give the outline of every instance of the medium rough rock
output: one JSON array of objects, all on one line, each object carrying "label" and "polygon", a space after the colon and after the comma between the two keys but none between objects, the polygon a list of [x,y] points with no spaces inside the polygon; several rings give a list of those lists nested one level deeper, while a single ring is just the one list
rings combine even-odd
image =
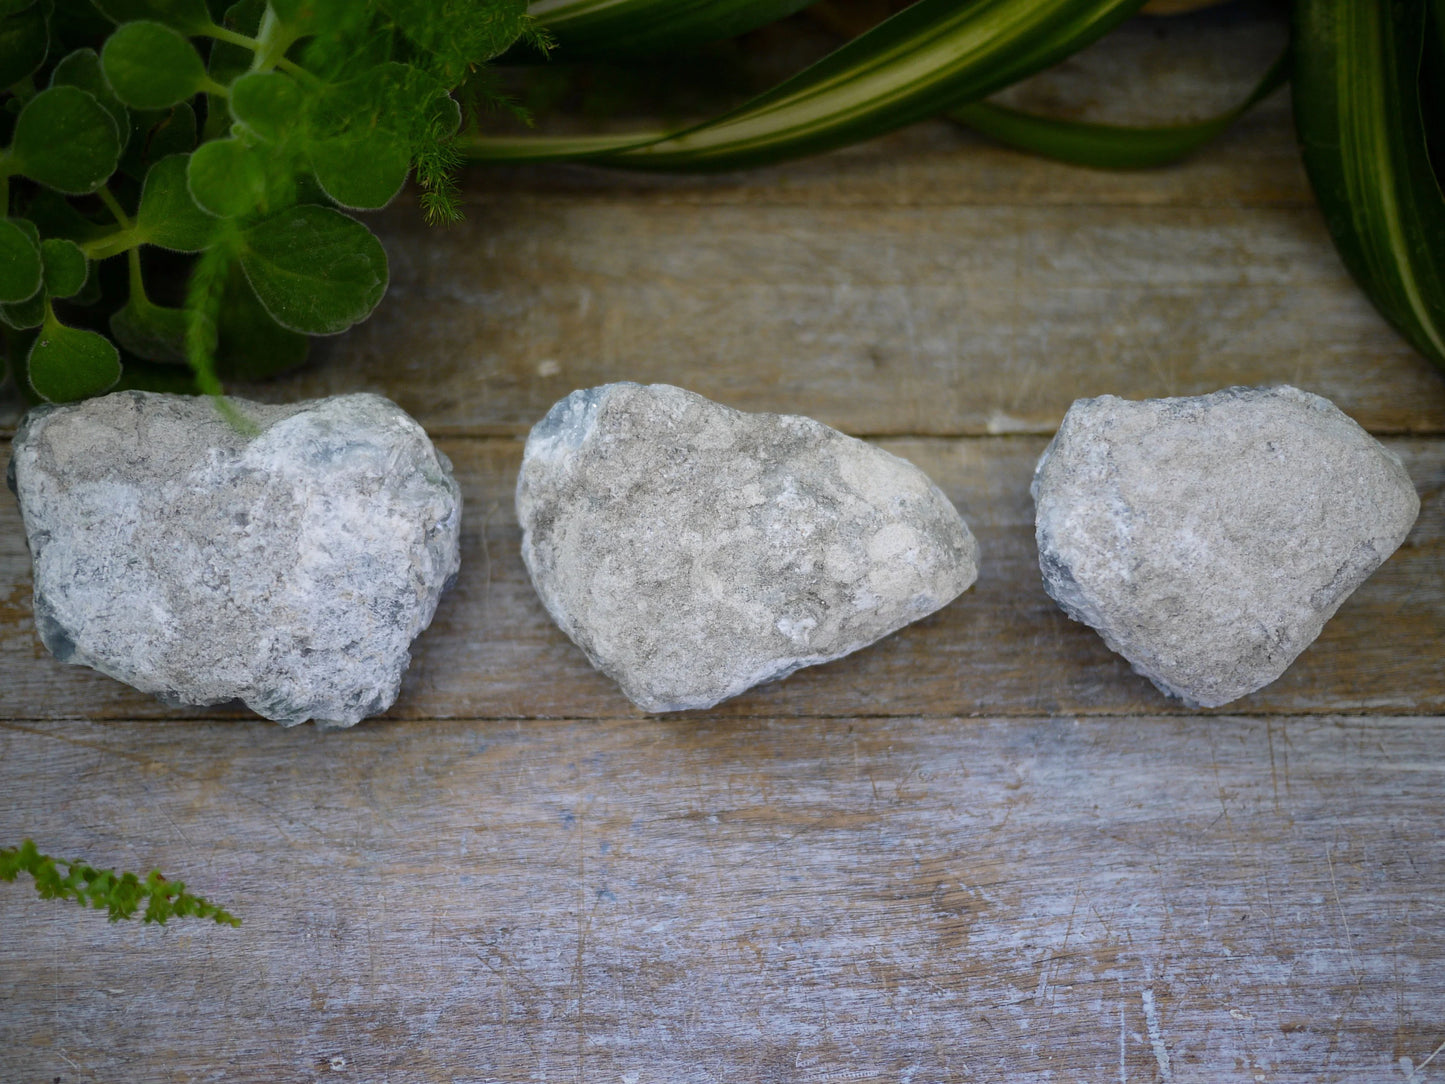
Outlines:
[{"label": "medium rough rock", "polygon": [[1405,539],[1419,511],[1419,498],[1399,459],[1324,398],[1286,386],[1274,388],[1233,388],[1198,397],[1129,401],[1110,396],[1075,401],[1037,467],[1032,486],[1040,564],[1046,589],[1070,616],[1097,629],[1107,644],[1162,690],[1195,706],[1218,707],[1273,682],[1312,641],[1341,604]]},{"label": "medium rough rock", "polygon": [[844,656],[949,603],[976,579],[977,543],[946,496],[914,465],[805,417],[742,413],[673,386],[622,383],[577,391],[555,405],[529,435],[516,491],[524,558],[538,594],[557,623],[636,704],[649,712],[703,708],[801,668]]},{"label": "medium rough rock", "polygon": [[391,401],[371,394],[346,395],[280,407],[230,400],[256,430],[248,436],[206,399],[123,391],[73,406],[37,408],[25,417],[15,438],[9,478],[18,498],[34,563],[34,612],[38,632],[57,659],[86,665],[175,704],[209,705],[239,699],[264,717],[289,725],[306,720],[346,727],[390,707],[397,695],[412,640],[430,623],[440,595],[459,569],[460,494],[449,464],[417,423]]}]

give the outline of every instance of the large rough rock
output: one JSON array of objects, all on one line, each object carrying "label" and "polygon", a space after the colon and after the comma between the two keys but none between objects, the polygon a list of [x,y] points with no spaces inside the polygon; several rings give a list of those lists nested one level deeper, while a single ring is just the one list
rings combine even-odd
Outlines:
[{"label": "large rough rock", "polygon": [[34,614],[42,640],[58,659],[84,664],[175,704],[209,705],[238,699],[263,716],[291,726],[307,719],[343,727],[387,709],[396,698],[412,640],[430,623],[440,595],[459,569],[460,494],[449,464],[417,423],[386,398],[353,394],[281,407],[230,400],[255,431],[243,433],[206,399],[123,391],[74,406],[37,408],[25,417],[15,438],[9,478],[20,504],[34,565]]},{"label": "large rough rock", "polygon": [[1047,591],[1072,618],[1096,628],[1107,644],[1165,692],[1196,706],[1217,707],[1271,683],[1310,644],[1340,605],[1402,542],[1419,512],[1419,499],[1399,459],[1324,398],[1286,386],[1274,388],[1233,388],[1198,397],[1129,401],[1110,396],[1075,401],[1037,467],[1033,482],[1040,563]]},{"label": "large rough rock", "polygon": [[850,653],[950,602],[976,579],[977,544],[951,503],[923,473],[907,462],[805,417],[739,412],[675,387],[623,383],[577,391],[555,405],[529,436],[516,491],[524,558],[539,595],[558,625],[645,711],[705,708],[756,685]]}]

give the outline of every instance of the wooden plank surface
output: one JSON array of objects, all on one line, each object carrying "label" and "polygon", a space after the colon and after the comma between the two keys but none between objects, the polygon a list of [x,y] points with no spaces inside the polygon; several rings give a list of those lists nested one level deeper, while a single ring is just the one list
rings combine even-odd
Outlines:
[{"label": "wooden plank surface", "polygon": [[[1445,764],[1445,380],[1386,327],[1340,268],[1300,169],[1284,93],[1183,166],[1131,176],[1073,169],[1011,153],[939,121],[810,161],[720,177],[643,177],[564,167],[470,172],[464,225],[436,232],[402,202],[372,219],[391,256],[392,289],[371,322],[321,345],[308,369],[249,393],[275,400],[364,389],[390,394],[427,425],[456,464],[465,499],[463,572],[422,640],[394,711],[343,733],[283,729],[236,712],[170,710],[107,678],[49,659],[32,633],[29,565],[13,501],[0,498],[0,845],[31,835],[49,852],[132,869],[162,868],[243,917],[242,928],[121,925],[0,884],[0,1082],[580,1082],[1331,1081],[1445,1081],[1445,807],[1439,801]],[[550,622],[524,577],[511,498],[525,429],[571,388],[617,379],[676,382],[743,409],[808,413],[914,460],[940,483],[980,537],[981,579],[951,607],[871,648],[697,714],[640,715]],[[1184,394],[1285,380],[1332,398],[1403,456],[1423,500],[1415,531],[1278,683],[1219,712],[1191,712],[1164,698],[1051,603],[1039,585],[1027,479],[1048,435],[1075,396]],[[1007,96],[1013,104],[1123,123],[1206,116],[1241,98],[1285,40],[1280,11],[1262,2],[1177,21],[1139,20]],[[20,406],[0,388],[0,458]]]},{"label": "wooden plank surface", "polygon": [[[1185,712],[1112,654],[1093,631],[1068,619],[1044,593],[1038,569],[1028,482],[1046,440],[1036,437],[888,440],[880,445],[918,465],[936,481],[962,513],[980,542],[980,576],[975,586],[944,610],[859,653],[744,694],[713,709],[714,715],[1008,715]],[[592,670],[582,653],[554,626],[532,589],[520,557],[520,537],[512,497],[523,445],[512,439],[448,439],[440,444],[456,465],[464,499],[463,564],[456,586],[442,601],[433,626],[418,643],[393,719],[604,717],[635,712],[611,681]],[[1445,441],[1391,438],[1422,495],[1422,515],[1401,549],[1348,600],[1317,641],[1280,680],[1230,707],[1235,712],[1412,714],[1445,712],[1445,669],[1439,643],[1445,613]],[[38,644],[28,610],[30,568],[17,510],[0,503],[0,585],[0,660],[9,679],[0,686],[0,717],[176,718],[183,713],[89,670],[57,662]]]},{"label": "wooden plank surface", "polygon": [[1439,718],[721,719],[686,717],[543,723],[378,723],[335,734],[252,723],[8,722],[0,726],[0,758],[27,766],[27,785],[0,796],[0,830],[34,832],[60,850],[188,871],[188,883],[246,916],[242,928],[116,926],[7,889],[0,954],[0,1070],[6,1080],[497,1081],[713,1081],[1224,1080],[1305,1082],[1402,1080],[1445,1039],[1440,994],[1445,934],[1444,872],[1440,817],[1442,723]]}]

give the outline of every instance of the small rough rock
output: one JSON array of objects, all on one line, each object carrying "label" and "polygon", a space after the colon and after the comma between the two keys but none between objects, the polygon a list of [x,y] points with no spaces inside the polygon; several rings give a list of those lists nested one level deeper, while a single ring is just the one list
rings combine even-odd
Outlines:
[{"label": "small rough rock", "polygon": [[441,594],[459,569],[460,494],[448,461],[418,424],[388,399],[362,393],[276,407],[232,399],[250,432],[225,419],[208,399],[128,391],[74,405],[36,408],[24,418],[15,439],[8,480],[19,501],[34,565],[34,616],[41,638],[57,659],[84,664],[174,704],[207,705],[239,700],[266,718],[291,726],[312,718],[322,725],[347,726],[385,710],[396,700],[412,640],[429,625]]},{"label": "small rough rock", "polygon": [[1035,471],[1036,534],[1045,589],[1072,618],[1096,628],[1107,644],[1162,690],[1193,706],[1218,707],[1274,681],[1315,638],[1340,605],[1403,541],[1419,513],[1419,499],[1400,459],[1324,398],[1287,386],[1272,388],[1233,388],[1197,397],[1128,401],[1110,396],[1075,401]]},{"label": "small rough rock", "polygon": [[741,413],[674,386],[621,383],[577,391],[555,405],[530,433],[517,486],[517,510],[524,533],[522,552],[536,590],[555,621],[639,708],[655,712],[708,707],[751,687],[853,652],[949,603],[976,579],[977,543],[949,500],[916,466],[803,416]]}]

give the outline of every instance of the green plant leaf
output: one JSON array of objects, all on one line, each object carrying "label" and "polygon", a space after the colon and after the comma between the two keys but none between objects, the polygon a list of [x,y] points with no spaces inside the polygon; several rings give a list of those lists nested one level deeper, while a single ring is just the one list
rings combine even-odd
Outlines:
[{"label": "green plant leaf", "polygon": [[41,331],[31,348],[27,361],[30,387],[42,398],[51,402],[70,402],[102,394],[115,385],[121,374],[119,354],[114,344],[97,332],[61,325],[47,309]]},{"label": "green plant leaf", "polygon": [[605,164],[637,169],[716,170],[755,166],[831,149],[909,124],[961,103],[980,98],[1048,66],[1097,39],[1140,8],[1143,0],[993,0],[961,5],[955,0],[919,0],[792,78],[721,117],[639,147],[637,135],[616,136],[611,153],[600,150],[595,136],[575,143],[557,138],[537,140],[532,153],[516,153],[523,141],[462,137],[458,148],[471,159],[492,161],[598,156]]},{"label": "green plant leaf", "polygon": [[38,3],[23,10],[17,11],[0,18],[0,88],[8,87],[33,74],[44,63],[49,47],[49,30],[43,7]]},{"label": "green plant leaf", "polygon": [[1421,4],[1340,3],[1335,0],[1297,0],[1294,9],[1294,118],[1306,170],[1336,246],[1347,268],[1382,314],[1426,357],[1445,369],[1445,202],[1430,163],[1421,116],[1420,63],[1426,8]]},{"label": "green plant leaf", "polygon": [[1219,116],[1202,121],[1166,126],[1121,126],[1074,121],[1036,115],[985,102],[968,103],[948,111],[948,116],[1002,143],[1033,153],[1080,165],[1108,169],[1142,169],[1162,166],[1179,160],[1221,135],[1255,104],[1289,80],[1288,51],[1276,60],[1259,84],[1240,105]]},{"label": "green plant leaf", "polygon": [[191,196],[187,179],[189,155],[172,155],[157,161],[147,172],[135,221],[137,233],[145,242],[179,252],[198,252],[209,244],[219,224],[218,218],[202,209]]},{"label": "green plant leaf", "polygon": [[218,342],[215,357],[217,375],[224,380],[257,380],[266,379],[305,363],[309,350],[309,340],[306,335],[280,327],[263,306],[239,266],[233,265],[226,284],[217,318]]},{"label": "green plant leaf", "polygon": [[386,255],[378,240],[363,224],[340,212],[316,205],[303,205],[285,210],[245,230],[240,264],[263,307],[282,327],[306,334],[335,334],[366,318],[383,297],[388,279]]},{"label": "green plant leaf", "polygon": [[409,147],[401,138],[381,129],[371,129],[352,134],[312,142],[309,147],[309,158],[316,178],[326,195],[337,203],[349,209],[376,209],[386,206],[403,187],[410,168],[411,154]]},{"label": "green plant leaf", "polygon": [[86,284],[89,272],[89,264],[80,247],[72,241],[60,238],[49,238],[41,241],[44,289],[53,298],[67,298],[78,294]]},{"label": "green plant leaf", "polygon": [[233,120],[255,139],[279,144],[297,131],[303,124],[308,103],[306,94],[294,78],[277,71],[247,73],[238,78],[231,86],[229,108]]},{"label": "green plant leaf", "polygon": [[211,18],[204,0],[92,0],[96,8],[109,19],[118,24],[141,20],[148,20],[164,24],[189,35],[203,34],[211,25]]},{"label": "green plant leaf", "polygon": [[23,108],[17,119],[10,150],[10,169],[66,194],[77,195],[93,192],[114,172],[122,149],[119,134],[111,116],[92,94],[77,87],[61,85],[40,91]]},{"label": "green plant leaf", "polygon": [[680,50],[741,34],[791,15],[815,0],[536,0],[527,12],[556,38],[562,59],[590,56],[654,56],[664,50]]},{"label": "green plant leaf", "polygon": [[38,290],[34,295],[24,301],[12,304],[0,304],[0,319],[8,326],[16,330],[23,330],[41,327],[47,311],[48,300],[43,290]]},{"label": "green plant leaf", "polygon": [[71,52],[57,64],[51,76],[51,86],[66,85],[75,86],[92,94],[103,108],[110,114],[121,140],[123,152],[130,136],[131,120],[128,110],[112,92],[103,75],[99,56],[93,49],[83,48]]},{"label": "green plant leaf", "polygon": [[185,337],[190,315],[185,310],[156,305],[144,297],[133,294],[124,306],[111,315],[109,325],[113,336],[123,349],[140,358],[157,362],[186,365]]},{"label": "green plant leaf", "polygon": [[22,302],[36,294],[42,283],[42,264],[38,236],[32,224],[24,220],[0,219],[0,302],[9,303]]},{"label": "green plant leaf", "polygon": [[222,217],[235,217],[251,213],[265,202],[267,191],[265,165],[259,154],[236,139],[221,139],[203,143],[189,158],[187,172],[189,193],[197,205],[207,212]]},{"label": "green plant leaf", "polygon": [[101,63],[107,81],[116,95],[125,105],[139,109],[164,109],[194,96],[209,83],[203,61],[190,41],[175,29],[152,20],[122,23],[107,39],[101,51]]}]

